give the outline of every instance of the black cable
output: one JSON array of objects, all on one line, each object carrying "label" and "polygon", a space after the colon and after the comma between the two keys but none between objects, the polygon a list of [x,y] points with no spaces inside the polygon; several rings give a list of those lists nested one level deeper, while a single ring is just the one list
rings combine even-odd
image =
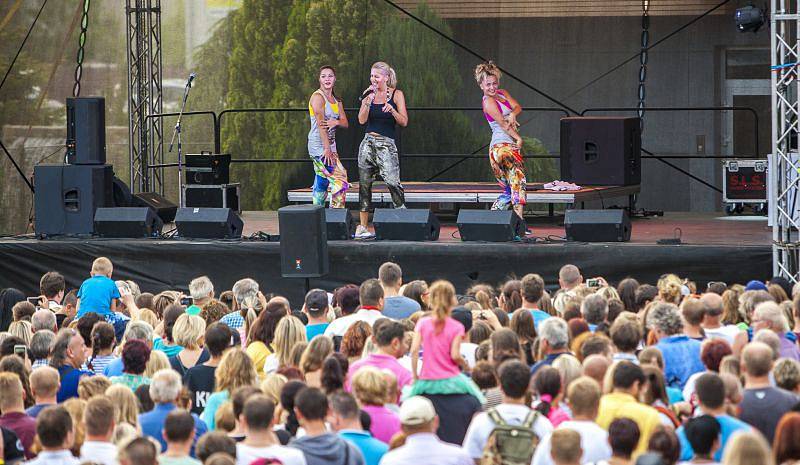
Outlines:
[{"label": "black cable", "polygon": [[44,0],[41,6],[28,30],[20,46],[10,64],[4,76],[2,81],[0,81],[0,90],[2,88],[15,64],[15,63],[21,52],[30,35],[42,12],[48,0]]}]

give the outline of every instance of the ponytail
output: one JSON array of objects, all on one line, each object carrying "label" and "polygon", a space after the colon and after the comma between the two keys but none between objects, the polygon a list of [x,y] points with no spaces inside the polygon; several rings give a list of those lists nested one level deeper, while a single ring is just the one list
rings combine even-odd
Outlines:
[{"label": "ponytail", "polygon": [[538,370],[533,380],[533,389],[537,394],[540,401],[535,409],[545,416],[549,416],[554,399],[558,396],[561,391],[562,382],[560,373],[557,369],[549,366],[545,366]]},{"label": "ponytail", "polygon": [[436,329],[437,333],[442,331],[444,327],[445,321],[450,315],[455,295],[455,291],[454,286],[449,282],[444,280],[440,280],[433,283],[429,289],[430,301],[430,305],[436,325]]},{"label": "ponytail", "polygon": [[391,66],[384,62],[380,61],[372,64],[372,69],[377,69],[384,73],[387,77],[387,87],[392,88],[396,88],[398,83],[397,75],[395,71]]}]

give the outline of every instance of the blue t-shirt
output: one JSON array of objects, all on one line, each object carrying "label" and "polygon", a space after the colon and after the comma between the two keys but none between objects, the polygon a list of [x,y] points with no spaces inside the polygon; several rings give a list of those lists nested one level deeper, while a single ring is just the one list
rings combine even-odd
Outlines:
[{"label": "blue t-shirt", "polygon": [[[161,445],[162,451],[167,449],[166,441],[163,436],[164,421],[169,413],[177,408],[175,404],[171,403],[159,403],[154,406],[153,410],[139,415],[138,417],[143,435],[150,437],[158,441]],[[190,457],[195,457],[195,446],[199,438],[205,434],[209,429],[207,425],[196,415],[192,414],[195,425],[195,435],[190,452]]]},{"label": "blue t-shirt", "polygon": [[84,376],[92,376],[94,373],[87,371],[76,369],[68,365],[64,365],[58,369],[60,377],[60,387],[57,394],[57,401],[59,404],[73,397],[78,397],[78,386],[80,379]]},{"label": "blue t-shirt", "polygon": [[530,310],[532,314],[534,321],[534,325],[536,330],[538,332],[540,323],[546,319],[550,318],[551,315],[544,311],[538,309]]},{"label": "blue t-shirt", "polygon": [[421,309],[419,304],[417,301],[401,295],[385,298],[382,312],[385,317],[396,320],[401,320],[409,317]]},{"label": "blue t-shirt", "polygon": [[316,336],[324,334],[325,330],[329,327],[329,323],[322,323],[320,324],[314,324],[306,326],[306,332],[307,340],[310,341]]},{"label": "blue t-shirt", "polygon": [[[715,416],[720,426],[720,432],[721,436],[719,448],[714,455],[713,459],[717,462],[721,462],[725,447],[732,434],[740,430],[748,431],[752,430],[751,426],[744,422],[728,415]],[[687,438],[684,427],[682,426],[675,430],[681,444],[681,451],[680,460],[685,461],[690,461],[695,454]]]},{"label": "blue t-shirt", "polygon": [[80,307],[75,319],[81,318],[85,313],[94,312],[102,316],[107,315],[111,313],[111,304],[114,299],[119,299],[121,296],[114,281],[105,276],[98,275],[85,280],[82,284],[76,296],[80,299]]},{"label": "blue t-shirt", "polygon": [[121,358],[116,358],[108,363],[105,367],[103,371],[103,375],[107,377],[120,376],[123,374],[124,365]]},{"label": "blue t-shirt", "polygon": [[52,406],[57,404],[36,404],[25,410],[27,411],[24,412],[31,417],[36,418],[41,411],[45,408]]},{"label": "blue t-shirt", "polygon": [[377,439],[371,436],[370,432],[353,430],[343,430],[338,433],[340,437],[351,443],[359,449],[364,457],[365,461],[365,465],[378,465],[381,459],[388,450],[388,445]]}]

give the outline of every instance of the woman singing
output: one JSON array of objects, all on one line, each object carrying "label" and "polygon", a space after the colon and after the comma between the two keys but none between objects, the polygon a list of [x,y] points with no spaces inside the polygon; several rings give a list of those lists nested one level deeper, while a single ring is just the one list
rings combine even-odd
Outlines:
[{"label": "woman singing", "polygon": [[313,204],[324,206],[330,188],[330,208],[344,208],[346,193],[349,187],[347,180],[347,173],[339,159],[335,139],[336,127],[348,128],[348,122],[344,111],[340,112],[338,100],[335,95],[333,90],[336,80],[334,67],[328,66],[320,67],[319,81],[320,87],[312,95],[309,101],[309,108],[311,127],[308,136],[308,150],[314,166],[315,178],[312,190]]},{"label": "woman singing", "polygon": [[358,116],[359,123],[366,126],[366,134],[360,145],[358,154],[359,182],[360,223],[356,231],[356,238],[367,238],[373,236],[368,229],[369,212],[372,208],[372,185],[378,175],[386,182],[395,208],[405,208],[403,187],[400,180],[398,151],[394,141],[396,125],[407,126],[408,120],[404,94],[397,88],[397,78],[394,69],[384,62],[376,62],[371,69],[371,86],[364,92]]},{"label": "woman singing", "polygon": [[500,70],[492,61],[476,66],[475,77],[483,93],[483,110],[492,132],[489,155],[491,167],[497,180],[504,189],[492,206],[492,210],[505,210],[511,205],[516,213],[522,218],[526,198],[526,181],[523,160],[521,152],[523,141],[517,130],[519,125],[515,117],[521,113],[521,108],[518,102],[505,90],[499,89]]}]

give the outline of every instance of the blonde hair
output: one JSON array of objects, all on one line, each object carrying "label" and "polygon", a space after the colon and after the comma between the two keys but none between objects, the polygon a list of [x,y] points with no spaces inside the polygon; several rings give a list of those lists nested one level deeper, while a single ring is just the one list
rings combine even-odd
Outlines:
[{"label": "blonde hair", "polygon": [[475,78],[478,84],[480,84],[489,76],[493,76],[499,81],[502,75],[502,73],[497,65],[493,61],[490,61],[479,64],[475,69]]},{"label": "blonde hair", "polygon": [[297,317],[289,316],[281,319],[276,328],[273,344],[275,349],[275,353],[279,367],[291,366],[291,355],[293,347],[297,342],[307,342],[305,327]]},{"label": "blonde hair", "polygon": [[230,432],[234,430],[236,425],[236,419],[234,414],[232,401],[227,401],[221,405],[215,413],[214,418],[217,430],[221,430],[226,432]]},{"label": "blonde hair", "polygon": [[70,398],[61,404],[68,412],[72,418],[74,435],[74,441],[70,450],[74,453],[77,452],[79,454],[85,439],[85,424],[83,420],[85,408],[87,403],[85,400],[76,398]]},{"label": "blonde hair", "polygon": [[620,298],[618,293],[616,289],[610,286],[606,286],[597,290],[595,293],[603,297],[607,300],[616,299]]},{"label": "blonde hair", "polygon": [[372,65],[371,69],[375,69],[380,70],[383,74],[387,76],[387,87],[392,88],[396,88],[398,83],[397,76],[395,70],[391,66],[384,62],[380,61]]},{"label": "blonde hair", "polygon": [[124,423],[130,424],[131,426],[138,427],[138,419],[139,409],[136,397],[130,388],[122,384],[113,384],[105,391],[105,395],[109,397],[114,405],[117,407],[115,411],[116,416],[115,421],[118,425]]},{"label": "blonde hair", "polygon": [[269,373],[261,383],[260,386],[261,391],[278,406],[280,403],[280,394],[284,385],[289,381],[285,376],[275,373]]},{"label": "blonde hair", "polygon": [[380,406],[385,405],[388,388],[388,381],[380,370],[374,367],[366,366],[359,369],[352,378],[352,389],[353,393],[361,405],[371,405]]},{"label": "blonde hair", "polygon": [[683,284],[679,277],[673,274],[667,274],[660,278],[657,284],[658,292],[659,297],[665,302],[673,303],[677,305],[680,304],[681,298],[681,289]]},{"label": "blonde hair", "polygon": [[157,372],[163,369],[171,369],[171,365],[168,358],[164,352],[159,350],[152,350],[148,361],[144,371],[143,376],[150,378]]},{"label": "blonde hair", "polygon": [[236,389],[243,386],[255,385],[257,376],[255,368],[251,359],[244,351],[237,347],[228,350],[223,356],[215,373],[215,391],[227,391],[231,393]]},{"label": "blonde hair", "polygon": [[327,357],[333,353],[334,349],[334,344],[332,338],[322,335],[313,338],[303,352],[300,361],[300,368],[303,374],[313,372],[321,369],[324,361]]},{"label": "blonde hair", "polygon": [[191,350],[199,348],[198,342],[205,332],[206,324],[204,319],[196,315],[182,314],[176,321],[173,327],[174,342],[178,345]]},{"label": "blonde hair", "polygon": [[147,308],[143,308],[145,309],[140,309],[139,320],[147,323],[154,327],[158,326],[160,322],[155,312]]},{"label": "blonde hair", "polygon": [[722,463],[729,465],[748,465],[752,464],[771,465],[775,464],[774,458],[770,450],[770,446],[760,433],[747,431],[749,432],[738,432],[733,434],[726,446],[723,454]]},{"label": "blonde hair", "polygon": [[92,275],[102,275],[107,276],[111,275],[113,271],[113,267],[112,263],[108,258],[104,257],[99,257],[94,260],[92,265],[91,272]]},{"label": "blonde hair", "polygon": [[15,321],[10,324],[8,331],[10,335],[18,337],[23,340],[26,346],[30,347],[33,334],[32,326],[31,322],[24,320]]},{"label": "blonde hair", "polygon": [[104,394],[111,385],[110,379],[102,375],[96,375],[94,376],[81,378],[78,385],[78,394],[79,398],[88,401],[91,397]]},{"label": "blonde hair", "polygon": [[555,359],[552,364],[552,367],[557,369],[561,376],[562,380],[562,386],[567,387],[575,380],[581,377],[583,373],[583,368],[580,361],[575,357],[569,354],[565,354]]},{"label": "blonde hair", "polygon": [[438,280],[432,284],[429,290],[430,307],[434,318],[439,328],[443,328],[444,321],[450,316],[455,295],[455,288],[450,282],[443,280]]},{"label": "blonde hair", "polygon": [[23,386],[20,377],[16,373],[8,372],[0,372],[0,393],[3,393],[0,397],[0,405],[7,408],[15,406],[16,403],[23,401]]}]

